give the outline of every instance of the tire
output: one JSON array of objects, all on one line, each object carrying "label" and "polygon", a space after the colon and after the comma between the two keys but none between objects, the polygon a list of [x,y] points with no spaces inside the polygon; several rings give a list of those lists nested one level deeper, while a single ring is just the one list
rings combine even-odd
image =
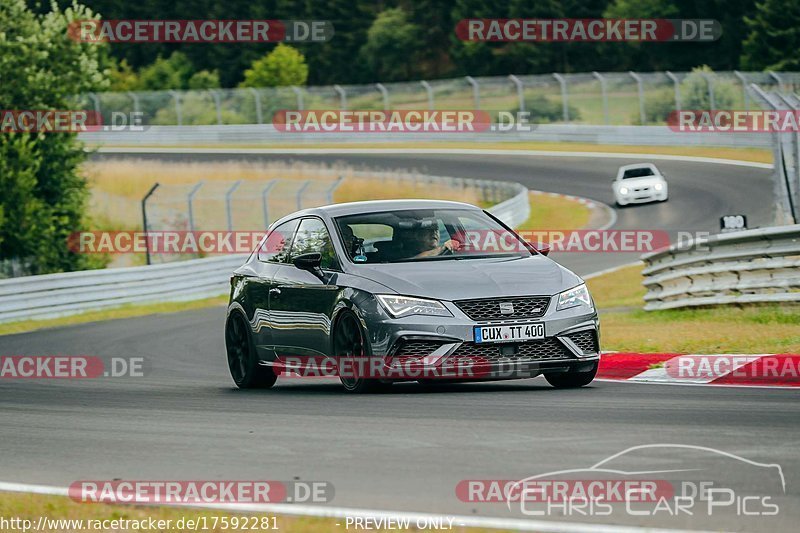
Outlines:
[{"label": "tire", "polygon": [[598,364],[596,361],[590,370],[581,372],[567,372],[548,374],[544,374],[546,380],[555,388],[577,388],[587,385],[592,382],[596,375],[598,368]]},{"label": "tire", "polygon": [[[351,311],[343,311],[337,319],[332,341],[333,355],[337,362],[343,359],[359,357],[367,357],[368,353],[362,329],[356,316]],[[383,383],[376,379],[371,379],[364,377],[346,376],[340,375],[340,380],[345,391],[349,393],[359,394],[376,392],[387,389],[389,384]]]},{"label": "tire", "polygon": [[225,339],[229,371],[237,387],[241,389],[262,388],[270,388],[276,381],[277,377],[271,368],[259,365],[255,349],[253,345],[249,330],[249,325],[240,312],[232,312],[226,324]]}]

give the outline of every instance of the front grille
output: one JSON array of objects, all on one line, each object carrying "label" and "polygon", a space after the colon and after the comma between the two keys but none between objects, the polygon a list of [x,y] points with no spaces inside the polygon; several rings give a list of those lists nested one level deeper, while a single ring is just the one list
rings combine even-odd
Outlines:
[{"label": "front grille", "polygon": [[[530,318],[541,317],[546,311],[550,301],[550,296],[535,296],[533,297],[498,298],[489,299],[459,300],[453,303],[471,319],[477,321],[486,320]],[[508,305],[513,306],[513,311],[505,313],[501,312],[501,302],[508,311]]]},{"label": "front grille", "polygon": [[460,357],[481,359],[492,363],[509,361],[516,362],[558,360],[569,359],[573,358],[571,352],[559,341],[555,338],[546,338],[546,339],[513,344],[509,343],[495,344],[479,344],[468,342],[463,343],[451,356],[448,360],[448,363]]},{"label": "front grille", "polygon": [[402,341],[400,345],[393,355],[393,359],[400,359],[407,361],[419,359],[429,355],[437,349],[442,346],[443,343],[434,341]]},{"label": "front grille", "polygon": [[568,338],[584,353],[597,353],[599,350],[596,333],[593,329],[574,333],[565,336]]}]

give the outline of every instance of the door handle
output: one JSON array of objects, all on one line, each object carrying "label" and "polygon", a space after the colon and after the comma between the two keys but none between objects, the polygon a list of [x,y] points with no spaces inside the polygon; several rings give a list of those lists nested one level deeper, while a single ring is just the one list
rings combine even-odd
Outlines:
[{"label": "door handle", "polygon": [[269,294],[272,295],[279,295],[281,294],[281,290],[278,288],[272,288],[269,290]]}]

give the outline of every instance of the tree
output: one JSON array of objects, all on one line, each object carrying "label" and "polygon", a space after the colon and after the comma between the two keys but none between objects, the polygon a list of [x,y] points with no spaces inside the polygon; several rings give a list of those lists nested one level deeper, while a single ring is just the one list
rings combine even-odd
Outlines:
[{"label": "tree", "polygon": [[380,13],[374,21],[367,33],[367,40],[360,52],[360,57],[369,69],[373,81],[390,81],[406,80],[419,76],[419,71],[414,67],[418,65],[417,56],[421,32],[419,26],[408,21],[406,14],[402,8],[391,8]]},{"label": "tree", "polygon": [[[75,134],[55,132],[41,133],[5,133],[0,136],[0,209],[3,215],[0,225],[0,259],[20,261],[30,265],[30,273],[43,273],[84,268],[94,261],[69,251],[68,238],[71,233],[82,230],[85,223],[84,215],[88,193],[86,181],[78,172],[78,166],[85,157],[82,147]],[[108,83],[99,61],[102,44],[77,42],[68,38],[67,29],[70,21],[95,18],[91,11],[76,3],[61,11],[53,2],[50,13],[36,14],[27,8],[24,0],[3,0],[0,5],[0,77],[5,83],[0,84],[0,109],[76,109],[73,95],[104,89]]]},{"label": "tree", "polygon": [[159,55],[153,64],[143,68],[139,73],[139,77],[138,88],[145,90],[168,90],[170,89],[179,90],[188,88],[188,82],[194,71],[194,67],[184,53],[176,51],[171,54],[166,60]]},{"label": "tree", "polygon": [[253,62],[250,69],[245,70],[244,80],[239,87],[272,87],[298,85],[305,85],[308,75],[308,67],[302,54],[290,46],[281,43],[267,55]]},{"label": "tree", "polygon": [[216,70],[210,71],[204,69],[193,74],[189,79],[186,87],[191,90],[198,90],[220,88],[220,82],[219,75]]},{"label": "tree", "polygon": [[760,70],[800,70],[800,58],[796,52],[800,46],[800,4],[795,0],[765,0],[756,4],[756,11],[754,16],[745,18],[745,22],[749,30],[749,34],[743,45],[742,66],[747,69]]}]

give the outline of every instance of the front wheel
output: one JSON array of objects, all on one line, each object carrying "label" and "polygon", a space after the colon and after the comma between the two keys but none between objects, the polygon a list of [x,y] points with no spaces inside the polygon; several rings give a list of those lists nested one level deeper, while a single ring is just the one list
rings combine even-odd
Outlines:
[{"label": "front wheel", "polygon": [[[368,355],[362,330],[355,315],[348,311],[344,311],[342,316],[338,320],[334,331],[333,344],[334,357],[340,368],[340,380],[345,390],[351,393],[362,393],[375,392],[389,386],[375,379],[371,379],[360,374],[365,373],[364,364]],[[370,370],[366,370],[367,375]]]},{"label": "front wheel", "polygon": [[587,385],[592,382],[595,377],[598,370],[598,363],[595,362],[590,370],[579,372],[567,372],[547,374],[544,375],[546,380],[553,386],[557,388],[577,388]]},{"label": "front wheel", "polygon": [[254,347],[248,331],[249,325],[240,313],[235,312],[230,315],[226,325],[225,340],[228,364],[231,375],[237,387],[242,389],[253,388],[270,388],[276,381],[277,377],[271,368],[259,365]]}]

